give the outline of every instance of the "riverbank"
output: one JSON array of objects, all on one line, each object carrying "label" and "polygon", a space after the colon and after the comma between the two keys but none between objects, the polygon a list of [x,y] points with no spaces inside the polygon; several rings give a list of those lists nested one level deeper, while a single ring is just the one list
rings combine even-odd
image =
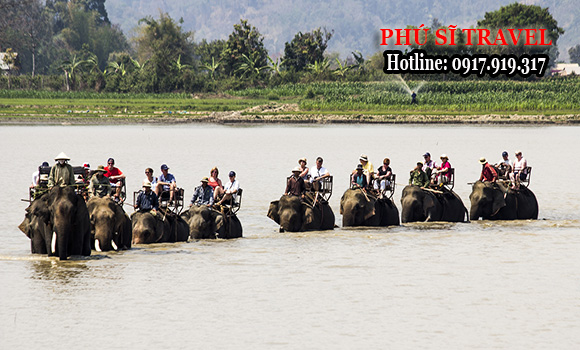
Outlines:
[{"label": "riverbank", "polygon": [[118,113],[114,115],[105,114],[101,111],[71,111],[67,113],[24,113],[20,115],[0,113],[0,124],[9,125],[31,125],[35,124],[62,125],[168,124],[214,123],[217,124],[368,124],[576,124],[580,123],[580,114],[454,114],[410,114],[404,111],[391,114],[382,114],[347,112],[343,113],[314,113],[300,111],[297,104],[282,104],[270,103],[270,104],[234,111],[215,112],[205,111],[190,112],[182,111],[177,112],[167,111],[149,114],[139,113]]},{"label": "riverbank", "polygon": [[399,123],[424,124],[429,123],[480,124],[577,124],[580,120],[580,77],[567,79],[547,79],[534,82],[520,81],[454,81],[409,83],[418,90],[417,103],[411,103],[410,95],[395,82],[325,82],[305,84],[288,84],[270,88],[255,88],[219,93],[197,93],[137,94],[75,91],[71,92],[21,90],[0,90],[0,124],[108,124],[159,123],[168,124],[191,123],[250,123],[255,124],[274,123],[278,124]]}]

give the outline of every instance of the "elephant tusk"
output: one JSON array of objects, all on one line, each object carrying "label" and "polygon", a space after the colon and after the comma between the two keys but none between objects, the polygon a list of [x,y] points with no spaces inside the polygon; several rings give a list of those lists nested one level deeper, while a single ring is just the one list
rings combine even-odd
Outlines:
[{"label": "elephant tusk", "polygon": [[56,246],[57,236],[56,232],[53,232],[53,234],[51,242],[51,250],[53,254],[56,253]]},{"label": "elephant tusk", "polygon": [[99,240],[97,239],[95,239],[95,250],[99,252],[103,252],[102,251],[99,244]]},{"label": "elephant tusk", "polygon": [[111,244],[114,250],[118,250],[118,248],[113,239],[111,242]]}]

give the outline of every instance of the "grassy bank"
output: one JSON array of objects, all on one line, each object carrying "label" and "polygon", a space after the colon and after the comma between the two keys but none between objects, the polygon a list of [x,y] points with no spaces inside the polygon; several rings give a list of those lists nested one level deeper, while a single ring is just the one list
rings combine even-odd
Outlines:
[{"label": "grassy bank", "polygon": [[[0,121],[14,121],[20,119],[47,119],[62,118],[70,120],[91,118],[97,121],[108,118],[132,120],[170,118],[188,121],[228,121],[266,121],[289,122],[296,121],[315,122],[321,120],[343,122],[405,122],[419,122],[448,120],[447,116],[469,116],[496,115],[498,120],[516,120],[515,115],[543,116],[542,120],[549,120],[551,115],[560,115],[559,121],[575,121],[580,113],[580,78],[548,79],[536,82],[495,81],[430,82],[422,84],[418,91],[418,104],[410,105],[410,95],[401,84],[393,81],[366,83],[339,83],[335,82],[285,85],[273,88],[232,91],[222,95],[162,94],[123,94],[80,92],[57,92],[14,90],[0,90]],[[420,83],[412,82],[409,89],[417,89]],[[525,118],[531,122],[534,118]]]}]

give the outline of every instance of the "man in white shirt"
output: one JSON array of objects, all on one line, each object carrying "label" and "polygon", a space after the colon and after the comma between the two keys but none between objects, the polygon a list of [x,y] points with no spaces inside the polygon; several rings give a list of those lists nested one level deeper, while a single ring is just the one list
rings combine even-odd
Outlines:
[{"label": "man in white shirt", "polygon": [[231,200],[235,202],[239,188],[239,183],[236,179],[236,173],[233,171],[229,171],[229,182],[224,186],[223,190],[218,186],[215,191],[216,195],[216,199],[222,197],[220,201],[215,204],[222,205],[224,201],[228,202]]},{"label": "man in white shirt", "polygon": [[[33,188],[39,185],[40,175],[40,171],[38,168],[32,175],[32,182],[30,186],[30,188]],[[49,165],[49,163],[45,161],[45,162],[42,163],[41,167],[48,167]]]},{"label": "man in white shirt", "polygon": [[310,183],[312,184],[312,188],[317,191],[320,189],[319,181],[330,176],[330,174],[328,170],[322,166],[323,162],[323,161],[322,157],[318,157],[316,160],[316,166],[311,168],[309,173],[310,175]]}]

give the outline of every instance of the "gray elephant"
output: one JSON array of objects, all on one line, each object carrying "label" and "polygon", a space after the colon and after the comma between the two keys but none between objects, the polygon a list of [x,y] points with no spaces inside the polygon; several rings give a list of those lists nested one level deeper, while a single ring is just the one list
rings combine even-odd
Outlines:
[{"label": "gray elephant", "polygon": [[24,221],[18,226],[31,240],[31,253],[48,254],[48,256],[59,256],[60,260],[65,260],[72,255],[80,255],[87,256],[91,255],[90,238],[90,225],[88,211],[83,198],[75,193],[73,187],[63,187],[55,186],[48,192],[38,199],[34,200],[28,208]]},{"label": "gray elephant", "polygon": [[189,229],[188,225],[181,216],[166,214],[162,211],[158,211],[155,215],[149,211],[137,211],[131,215],[132,229],[132,244],[144,244],[155,243],[172,242],[187,241],[189,236]]},{"label": "gray elephant", "polygon": [[227,217],[220,212],[210,207],[203,205],[201,206],[193,205],[188,210],[181,214],[181,216],[189,226],[189,231],[191,239],[214,239],[218,238],[227,239],[242,237],[242,227],[241,223],[235,214],[231,214],[231,216]]},{"label": "gray elephant", "polygon": [[468,216],[467,211],[461,199],[453,191],[446,191],[442,193],[428,190],[414,185],[408,185],[403,190],[401,199],[402,209],[401,221],[404,223],[413,222],[447,221],[450,222],[465,222]]},{"label": "gray elephant", "polygon": [[480,218],[487,220],[504,220],[527,219],[537,219],[539,210],[537,200],[533,192],[527,188],[522,186],[519,190],[515,190],[509,189],[500,183],[494,184],[487,182],[478,181],[472,185],[472,192],[470,195],[471,206],[470,211],[470,220],[477,220]]},{"label": "gray elephant", "polygon": [[295,232],[313,230],[330,230],[334,229],[335,223],[335,216],[327,201],[318,201],[313,205],[302,201],[299,197],[295,196],[283,195],[279,200],[271,202],[268,211],[267,216],[280,225],[280,232],[288,231]]},{"label": "gray elephant", "polygon": [[340,212],[342,216],[343,227],[352,226],[390,226],[399,225],[399,213],[397,207],[391,199],[385,198],[377,198],[359,188],[354,189],[347,189],[341,198],[340,207]]},{"label": "gray elephant", "polygon": [[88,201],[87,206],[89,214],[91,226],[91,247],[97,251],[104,251],[130,249],[132,236],[131,229],[131,222],[125,211],[110,198],[106,197],[101,198],[95,196]]}]

